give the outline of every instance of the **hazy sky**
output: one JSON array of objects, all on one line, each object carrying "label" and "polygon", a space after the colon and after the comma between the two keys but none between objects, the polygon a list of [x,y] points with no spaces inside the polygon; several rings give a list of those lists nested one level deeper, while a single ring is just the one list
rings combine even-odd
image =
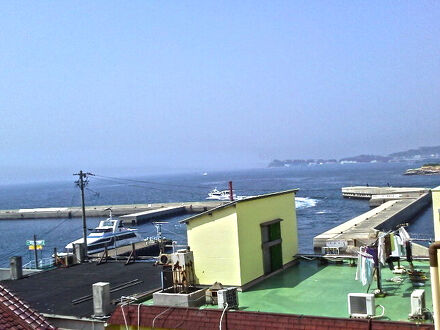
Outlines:
[{"label": "hazy sky", "polygon": [[338,158],[365,153],[385,154],[421,146],[440,144],[440,6],[436,1],[351,1],[172,1],[2,1],[0,13],[0,135],[1,169],[10,178],[33,174],[34,170],[57,169],[70,175],[73,169],[109,171],[113,168],[136,168],[144,170],[197,169],[264,166],[274,158]]}]

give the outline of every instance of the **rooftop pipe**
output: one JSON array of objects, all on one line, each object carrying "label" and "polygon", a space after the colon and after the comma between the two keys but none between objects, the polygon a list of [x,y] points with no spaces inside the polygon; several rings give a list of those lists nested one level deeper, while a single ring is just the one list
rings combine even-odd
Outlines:
[{"label": "rooftop pipe", "polygon": [[431,278],[431,282],[433,301],[433,313],[435,330],[440,330],[440,317],[439,313],[440,301],[439,282],[438,261],[438,251],[440,248],[440,241],[436,241],[429,246],[430,273]]}]

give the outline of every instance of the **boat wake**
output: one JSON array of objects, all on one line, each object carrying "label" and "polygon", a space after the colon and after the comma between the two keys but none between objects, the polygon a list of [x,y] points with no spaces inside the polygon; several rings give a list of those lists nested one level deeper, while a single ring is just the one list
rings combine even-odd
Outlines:
[{"label": "boat wake", "polygon": [[307,197],[295,197],[296,210],[297,209],[301,209],[308,208],[316,206],[316,205],[318,201],[319,200]]}]

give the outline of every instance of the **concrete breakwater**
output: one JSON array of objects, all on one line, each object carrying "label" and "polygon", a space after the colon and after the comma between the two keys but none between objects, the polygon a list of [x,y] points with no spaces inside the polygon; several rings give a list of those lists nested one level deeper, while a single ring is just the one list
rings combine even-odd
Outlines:
[{"label": "concrete breakwater", "polygon": [[[411,198],[407,197],[399,199],[395,196],[389,200],[384,200],[384,203],[374,208],[369,211],[331,229],[315,237],[313,243],[315,250],[320,250],[324,247],[336,247],[342,252],[350,253],[360,246],[369,244],[376,240],[379,232],[384,232],[394,229],[398,225],[406,222],[410,223],[418,213],[430,204],[431,200],[431,196],[429,189],[421,188],[416,192],[412,188],[402,188],[401,193],[405,189],[409,189],[415,195]],[[367,198],[368,193],[371,199],[376,194],[380,194],[387,190],[376,189],[380,187],[371,187],[371,190],[366,187],[350,187],[342,189],[343,193],[349,191],[350,196],[364,196],[354,198]],[[419,193],[425,190],[427,190],[423,193]]]},{"label": "concrete breakwater", "polygon": [[[85,211],[87,217],[107,217],[109,214],[109,208],[111,208],[113,215],[118,216],[129,215],[135,213],[150,211],[158,211],[156,212],[150,212],[150,216],[160,217],[165,216],[188,213],[199,213],[219,206],[228,202],[214,201],[192,202],[168,203],[136,204],[116,205],[86,206]],[[24,209],[0,210],[0,220],[17,219],[34,219],[57,218],[74,218],[82,216],[82,212],[81,207],[55,207],[51,208],[40,208]],[[162,212],[166,209],[176,209],[176,212]],[[132,223],[132,219],[126,221]]]},{"label": "concrete breakwater", "polygon": [[422,194],[430,192],[430,189],[426,188],[400,187],[386,187],[364,186],[354,186],[350,187],[342,187],[342,196],[346,198],[366,199],[370,199],[375,196],[380,195],[393,195],[397,194],[404,195],[414,195],[418,196]]}]

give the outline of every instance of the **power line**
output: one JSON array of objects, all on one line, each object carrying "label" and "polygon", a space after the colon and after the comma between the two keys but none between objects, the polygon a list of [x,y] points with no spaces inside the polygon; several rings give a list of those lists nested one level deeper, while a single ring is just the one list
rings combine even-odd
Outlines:
[{"label": "power line", "polygon": [[105,178],[110,179],[122,181],[126,181],[140,183],[152,184],[159,185],[170,186],[179,187],[192,188],[205,189],[208,187],[204,186],[199,186],[185,185],[179,184],[163,183],[150,181],[131,179],[125,178],[121,178],[106,176],[95,174],[95,177]]},{"label": "power line", "polygon": [[[166,189],[148,186],[136,184],[134,184],[127,182],[120,182],[116,180],[121,180],[119,179],[111,179],[107,178],[103,179],[99,178],[99,180],[114,182],[116,181],[118,183],[122,185],[126,185],[128,186],[140,188],[145,189],[150,189],[159,191],[174,192],[180,192],[190,194],[200,194],[197,192],[184,190],[178,189],[180,190],[174,189],[175,190],[170,189]],[[147,183],[140,181],[140,183],[150,184],[152,183]],[[206,188],[207,187],[203,188],[206,189]],[[129,180],[132,181],[134,180]],[[133,181],[136,182],[138,181]]]}]

